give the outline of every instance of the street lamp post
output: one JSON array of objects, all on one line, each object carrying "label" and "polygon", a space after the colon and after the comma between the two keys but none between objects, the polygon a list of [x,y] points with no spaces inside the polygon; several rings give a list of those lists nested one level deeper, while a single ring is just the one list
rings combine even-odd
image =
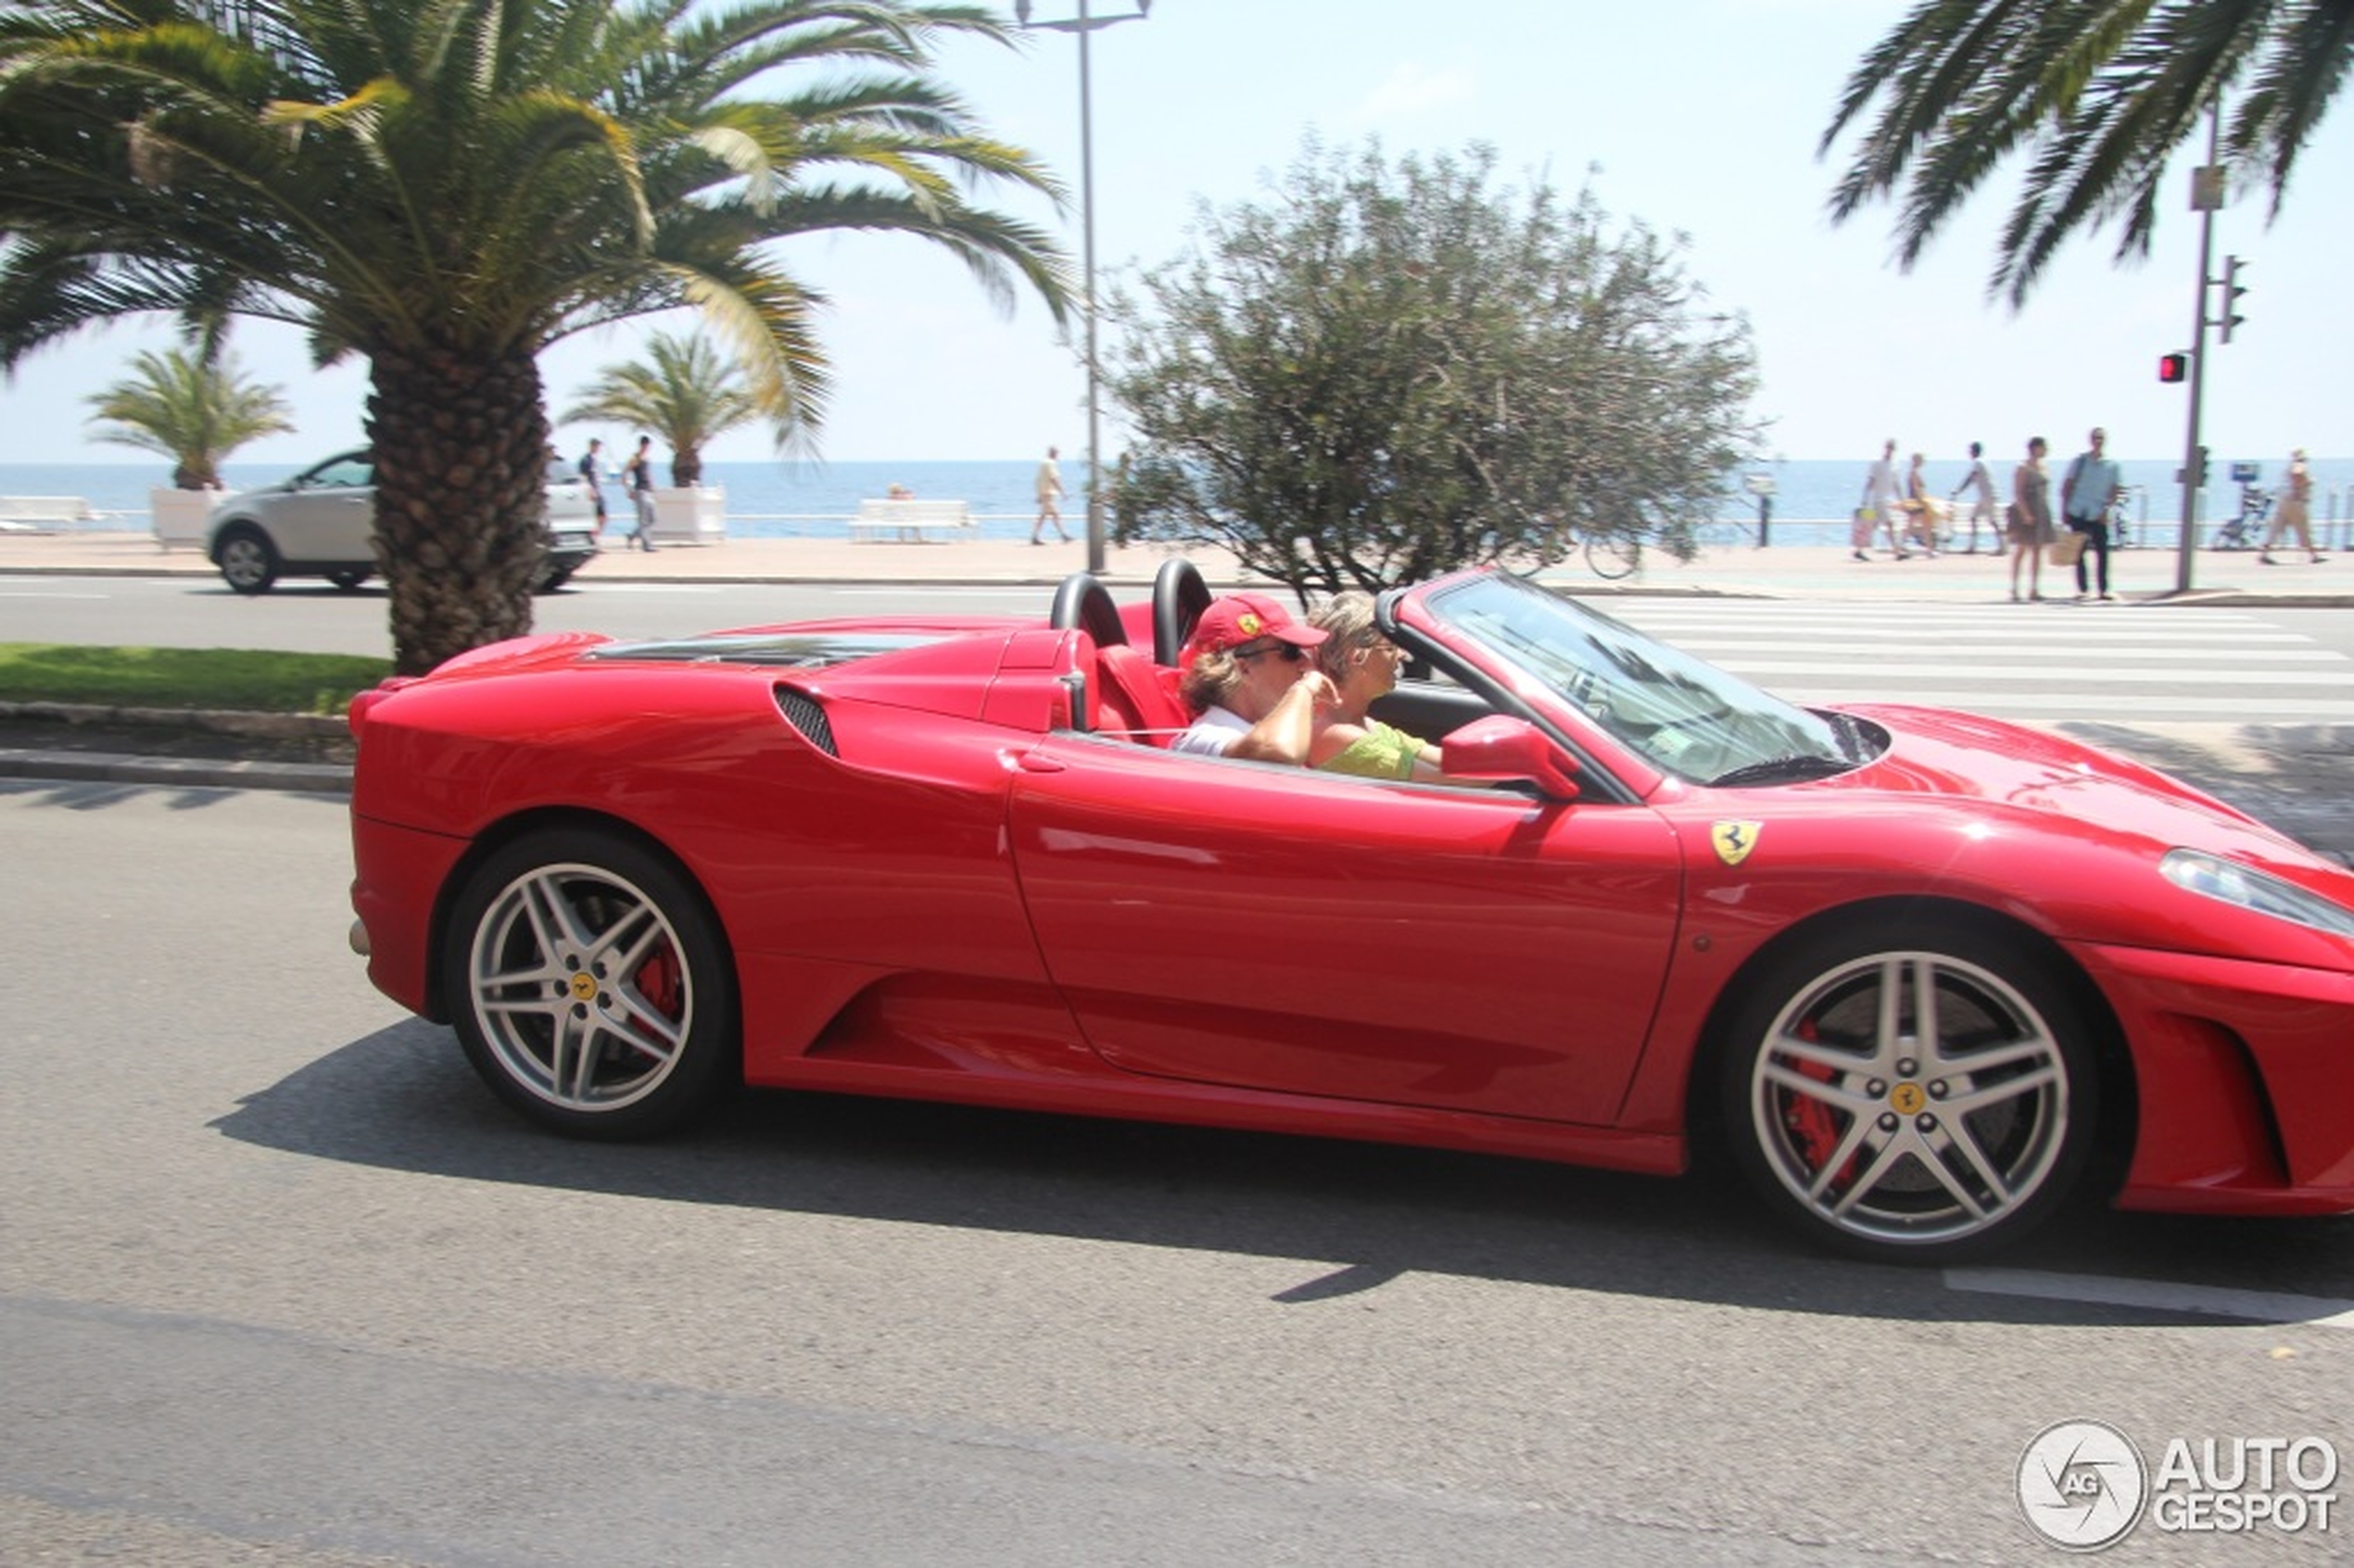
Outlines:
[{"label": "street lamp post", "polygon": [[[1136,12],[1100,17],[1091,16],[1087,0],[1076,0],[1077,13],[1074,18],[1034,23],[1038,28],[1075,33],[1078,41],[1082,145],[1082,197],[1084,340],[1088,441],[1087,570],[1100,574],[1106,565],[1106,541],[1100,445],[1099,373],[1097,348],[1094,187],[1093,183],[1090,36],[1094,31],[1131,19],[1146,19],[1151,0],[1138,0]],[[1031,27],[1031,0],[1015,0],[1016,20],[1024,28]]]}]

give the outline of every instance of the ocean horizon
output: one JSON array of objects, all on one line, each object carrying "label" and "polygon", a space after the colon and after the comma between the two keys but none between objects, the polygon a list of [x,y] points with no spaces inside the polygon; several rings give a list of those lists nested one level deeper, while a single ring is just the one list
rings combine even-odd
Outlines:
[{"label": "ocean horizon", "polygon": [[[740,537],[838,537],[863,499],[881,497],[896,483],[927,499],[964,500],[988,537],[1026,537],[1035,511],[1031,489],[1035,461],[707,462],[703,483],[725,490],[728,532]],[[1773,520],[1777,540],[1792,544],[1845,542],[1846,520],[1858,503],[1868,460],[1786,460],[1728,474],[1719,519],[1754,526],[1758,504],[1744,484],[1752,473],[1773,478]],[[151,461],[117,463],[0,464],[0,497],[80,497],[98,514],[77,528],[145,532],[150,527],[148,490],[168,481],[169,470]],[[2126,460],[2120,462],[2136,521],[2173,533],[2181,512],[2178,458]],[[2354,514],[2354,459],[2313,460],[2316,525]],[[2219,457],[2209,463],[2213,487],[2200,499],[2199,517],[2209,525],[2238,512],[2241,487],[2230,482],[2232,461]],[[1081,456],[1063,460],[1065,527],[1076,532],[1084,526],[1086,462]],[[278,482],[306,465],[231,462],[222,473],[233,490]],[[1924,465],[1932,495],[1948,496],[1968,473],[1966,460],[1947,459]],[[2259,462],[2258,487],[2276,487],[2286,469],[2284,458]],[[2006,498],[2013,461],[1993,461],[2000,499]],[[607,482],[607,505],[617,517],[624,510],[618,481]],[[2069,457],[2062,453],[2051,461],[2056,481]]]}]

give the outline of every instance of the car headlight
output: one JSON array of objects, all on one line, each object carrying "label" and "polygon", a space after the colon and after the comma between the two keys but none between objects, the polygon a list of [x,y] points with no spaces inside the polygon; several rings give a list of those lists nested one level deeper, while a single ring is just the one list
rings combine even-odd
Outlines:
[{"label": "car headlight", "polygon": [[2270,874],[2208,853],[2177,847],[2164,855],[2159,867],[2169,880],[2184,890],[2248,910],[2346,938],[2354,939],[2354,911]]}]

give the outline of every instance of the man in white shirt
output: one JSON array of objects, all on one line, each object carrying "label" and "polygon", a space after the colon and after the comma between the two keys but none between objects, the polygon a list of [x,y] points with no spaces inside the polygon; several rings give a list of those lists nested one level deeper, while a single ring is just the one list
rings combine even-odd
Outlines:
[{"label": "man in white shirt", "polygon": [[1301,624],[1273,597],[1248,592],[1221,596],[1206,608],[1180,654],[1183,697],[1198,716],[1193,725],[1170,743],[1172,751],[1306,765],[1318,714],[1336,707],[1339,693],[1309,652],[1326,639],[1325,631]]},{"label": "man in white shirt", "polygon": [[1898,560],[1908,559],[1897,530],[1896,518],[1902,495],[1893,458],[1898,443],[1894,437],[1886,439],[1881,456],[1867,472],[1859,515],[1861,522],[1853,537],[1853,559],[1859,561],[1871,560],[1866,550],[1875,527],[1884,527],[1892,554]]},{"label": "man in white shirt", "polygon": [[1970,469],[1963,481],[1948,499],[1957,500],[1965,492],[1975,492],[1969,514],[1969,536],[1965,553],[1977,553],[1976,537],[1980,521],[1983,518],[1988,525],[1991,543],[1997,554],[2003,553],[2004,538],[1996,520],[1994,487],[1988,466],[1983,460],[1981,442],[1969,443]]}]

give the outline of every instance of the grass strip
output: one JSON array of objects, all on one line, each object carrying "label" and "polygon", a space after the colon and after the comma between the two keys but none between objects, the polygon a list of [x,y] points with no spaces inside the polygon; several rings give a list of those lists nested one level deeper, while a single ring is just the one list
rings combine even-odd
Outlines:
[{"label": "grass strip", "polygon": [[0,700],[190,709],[232,709],[263,713],[339,714],[355,692],[372,687],[393,672],[387,658],[266,651],[0,643]]}]

